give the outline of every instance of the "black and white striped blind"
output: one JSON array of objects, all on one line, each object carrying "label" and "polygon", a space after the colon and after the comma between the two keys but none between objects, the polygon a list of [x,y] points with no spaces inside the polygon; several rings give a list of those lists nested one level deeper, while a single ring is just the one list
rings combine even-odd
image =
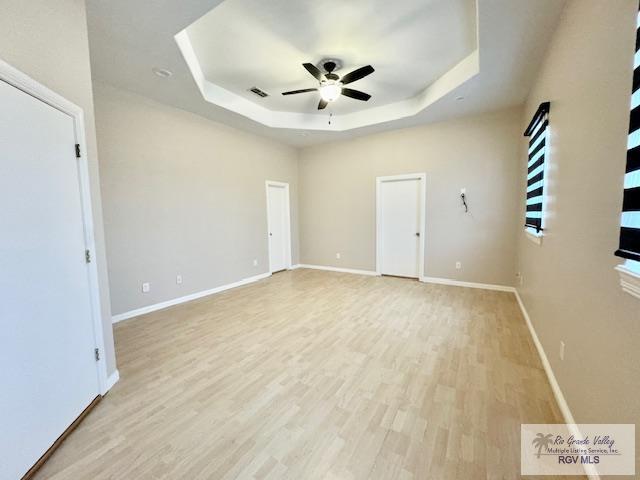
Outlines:
[{"label": "black and white striped blind", "polygon": [[637,20],[636,45],[636,52],[634,58],[634,65],[633,86],[630,109],[630,118],[627,153],[626,173],[624,179],[624,192],[621,222],[620,245],[615,255],[628,259],[640,261],[640,12]]},{"label": "black and white striped blind", "polygon": [[530,137],[528,153],[528,166],[526,198],[526,212],[525,227],[533,229],[538,233],[543,230],[543,212],[545,161],[548,140],[547,135],[548,127],[549,123],[548,118],[550,105],[548,101],[540,105],[526,131],[524,135]]}]

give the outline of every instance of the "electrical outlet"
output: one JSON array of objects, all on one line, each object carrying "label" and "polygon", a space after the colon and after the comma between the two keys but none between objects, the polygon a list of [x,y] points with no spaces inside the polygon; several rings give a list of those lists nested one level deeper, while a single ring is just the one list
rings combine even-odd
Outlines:
[{"label": "electrical outlet", "polygon": [[256,259],[253,260],[253,265],[254,267],[258,266],[258,260]]},{"label": "electrical outlet", "polygon": [[462,265],[460,261],[457,261],[455,265],[456,269],[459,270],[462,268]]},{"label": "electrical outlet", "polygon": [[523,286],[523,281],[524,283],[523,277],[521,273],[522,272],[517,272],[516,275],[517,282],[519,286]]},{"label": "electrical outlet", "polygon": [[182,284],[183,282],[183,280],[182,275],[177,275],[176,278],[176,284]]},{"label": "electrical outlet", "polygon": [[341,254],[340,253],[336,253],[336,259],[340,259],[341,258]]},{"label": "electrical outlet", "polygon": [[143,293],[147,293],[150,292],[150,283],[144,282],[146,283],[142,283],[142,291]]},{"label": "electrical outlet", "polygon": [[560,360],[564,360],[565,354],[565,345],[564,341],[560,341],[560,345],[559,354]]}]

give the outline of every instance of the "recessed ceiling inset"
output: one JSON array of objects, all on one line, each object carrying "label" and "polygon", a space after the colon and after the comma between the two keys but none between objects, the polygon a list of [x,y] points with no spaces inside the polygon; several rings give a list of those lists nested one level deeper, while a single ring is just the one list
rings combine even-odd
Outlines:
[{"label": "recessed ceiling inset", "polygon": [[[349,0],[226,0],[175,36],[177,43],[205,100],[272,127],[317,130],[347,130],[415,115],[477,74],[479,70],[475,0]],[[309,89],[309,74],[300,66],[305,63],[322,66],[321,60],[340,59],[331,72],[341,79],[349,72],[368,65],[375,65],[375,75],[362,76],[357,89],[366,93],[367,101],[331,101],[318,113],[318,95],[272,96],[260,98],[247,90],[247,85],[257,85],[271,93]],[[323,93],[329,98],[344,92],[336,79],[323,78],[327,84]],[[334,116],[330,125],[327,119],[329,112]]]}]

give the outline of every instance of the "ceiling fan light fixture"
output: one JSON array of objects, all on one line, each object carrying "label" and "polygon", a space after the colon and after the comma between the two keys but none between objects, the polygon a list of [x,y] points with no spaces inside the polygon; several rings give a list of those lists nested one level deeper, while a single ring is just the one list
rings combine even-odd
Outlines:
[{"label": "ceiling fan light fixture", "polygon": [[310,63],[304,63],[303,66],[319,83],[319,87],[282,92],[285,96],[310,92],[318,92],[321,98],[317,108],[319,111],[325,109],[329,103],[335,101],[339,96],[344,96],[361,101],[368,101],[371,97],[371,95],[356,89],[349,88],[344,86],[367,76],[375,71],[371,65],[364,66],[352,71],[341,77],[333,73],[337,65],[335,61],[325,61],[323,67],[327,73],[323,74],[321,70],[316,66]]},{"label": "ceiling fan light fixture", "polygon": [[336,100],[341,94],[342,88],[340,83],[332,80],[327,81],[323,82],[319,89],[320,94],[323,100],[328,102],[332,102]]}]

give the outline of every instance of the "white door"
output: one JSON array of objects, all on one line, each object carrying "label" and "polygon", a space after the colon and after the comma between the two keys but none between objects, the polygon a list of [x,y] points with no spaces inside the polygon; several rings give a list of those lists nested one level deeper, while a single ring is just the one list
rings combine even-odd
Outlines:
[{"label": "white door", "polygon": [[384,181],[380,182],[379,201],[379,217],[380,222],[378,236],[380,251],[380,264],[379,269],[381,274],[415,278],[419,277],[420,214],[421,180],[416,178],[398,180]]},{"label": "white door", "polygon": [[73,118],[0,80],[0,410],[0,479],[18,479],[28,470],[98,395],[99,389],[94,351],[95,345],[91,307],[78,167],[74,149],[76,141]]},{"label": "white door", "polygon": [[285,186],[267,184],[268,210],[269,246],[270,268],[271,272],[277,272],[288,268],[288,251],[287,247],[288,239],[288,202],[287,200],[288,192]]}]

